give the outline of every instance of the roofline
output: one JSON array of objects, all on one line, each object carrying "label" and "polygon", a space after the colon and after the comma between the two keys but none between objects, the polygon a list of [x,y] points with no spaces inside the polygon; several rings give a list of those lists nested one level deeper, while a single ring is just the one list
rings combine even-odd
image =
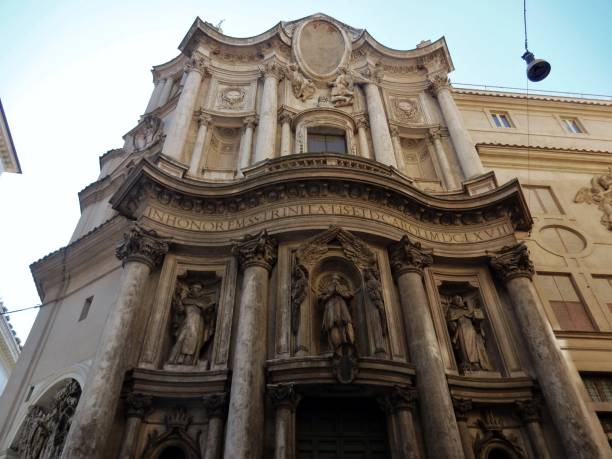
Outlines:
[{"label": "roofline", "polygon": [[17,170],[15,173],[21,174],[22,172],[20,164],[14,144],[11,132],[9,126],[3,107],[1,99],[0,100],[0,113],[8,135],[8,139],[9,143],[10,151],[15,159]]}]

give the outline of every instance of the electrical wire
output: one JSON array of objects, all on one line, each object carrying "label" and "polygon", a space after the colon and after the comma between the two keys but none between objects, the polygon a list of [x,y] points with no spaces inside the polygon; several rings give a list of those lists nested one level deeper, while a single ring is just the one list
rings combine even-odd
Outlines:
[{"label": "electrical wire", "polygon": [[28,307],[15,310],[7,311],[0,312],[0,315],[4,316],[5,315],[14,314],[12,313],[20,312],[28,310],[40,308],[44,306],[45,306],[45,304],[41,304],[36,306]]},{"label": "electrical wire", "polygon": [[528,51],[528,46],[527,27],[527,19],[526,17],[527,13],[526,4],[526,0],[523,1],[524,5],[523,11],[524,29],[524,33],[525,41],[524,45],[525,47],[525,51]]}]

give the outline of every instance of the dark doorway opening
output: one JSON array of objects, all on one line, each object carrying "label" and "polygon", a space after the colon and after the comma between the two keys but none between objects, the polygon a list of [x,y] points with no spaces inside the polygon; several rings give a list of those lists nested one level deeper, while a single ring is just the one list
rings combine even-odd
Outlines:
[{"label": "dark doorway opening", "polygon": [[298,459],[380,459],[390,457],[388,443],[387,427],[385,416],[373,399],[367,398],[306,398],[299,403],[296,417],[296,449]]}]

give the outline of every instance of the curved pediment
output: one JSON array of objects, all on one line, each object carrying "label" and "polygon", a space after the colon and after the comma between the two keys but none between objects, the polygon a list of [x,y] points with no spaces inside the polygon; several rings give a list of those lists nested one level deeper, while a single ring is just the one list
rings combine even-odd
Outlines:
[{"label": "curved pediment", "polygon": [[438,254],[481,253],[514,241],[514,230],[527,230],[532,222],[517,180],[511,181],[493,190],[474,196],[459,192],[435,195],[418,190],[410,180],[394,169],[366,159],[344,155],[299,154],[262,162],[246,171],[243,180],[224,183],[213,183],[196,180],[171,172],[172,164],[162,156],[156,164],[149,159],[142,160],[111,200],[113,207],[125,217],[136,219],[181,243],[190,244],[224,244],[245,234],[266,228],[271,233],[320,229],[333,224],[391,239],[398,239],[403,233],[438,249]]}]

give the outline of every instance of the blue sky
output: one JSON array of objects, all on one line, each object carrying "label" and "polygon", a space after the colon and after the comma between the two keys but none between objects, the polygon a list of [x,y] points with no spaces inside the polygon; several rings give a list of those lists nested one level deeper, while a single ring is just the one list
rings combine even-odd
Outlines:
[{"label": "blue sky", "polygon": [[[324,2],[242,1],[223,2],[189,1],[50,1],[4,0],[0,2],[0,93],[23,170],[23,175],[3,174],[0,178],[0,236],[3,246],[0,261],[0,296],[10,310],[40,303],[28,267],[32,262],[66,244],[79,217],[77,192],[97,178],[99,156],[109,149],[122,146],[122,136],[134,126],[145,107],[152,88],[150,68],[177,56],[177,47],[196,16],[215,24],[224,19],[223,32],[235,36],[257,35],[282,20],[292,20],[321,11],[352,26],[366,29],[381,43],[392,48],[411,49],[423,39],[446,38],[456,70],[450,75],[453,82],[518,87],[525,87],[525,66],[520,57],[523,51],[522,0],[494,1],[389,1],[385,2],[347,1]],[[612,3],[608,0],[574,1],[528,1],[529,49],[552,64],[550,77],[531,88],[581,93],[612,94],[609,20],[612,15]],[[26,337],[37,310],[14,314],[11,319],[21,339]]]}]

